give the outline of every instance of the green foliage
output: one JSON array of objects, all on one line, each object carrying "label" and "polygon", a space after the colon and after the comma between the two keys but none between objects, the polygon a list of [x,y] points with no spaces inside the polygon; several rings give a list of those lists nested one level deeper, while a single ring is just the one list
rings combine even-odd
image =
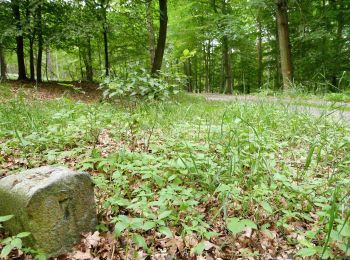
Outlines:
[{"label": "green foliage", "polygon": [[[1,258],[5,258],[10,254],[13,249],[22,249],[22,238],[28,237],[31,234],[28,232],[23,232],[14,236],[6,238],[1,241],[0,242],[4,247],[3,247],[1,252],[0,255]],[[0,228],[2,228],[1,223],[9,220],[15,216],[12,215],[8,215],[10,216],[0,216]]]},{"label": "green foliage", "polygon": [[181,76],[174,75],[170,74],[163,74],[158,78],[153,77],[149,74],[143,68],[139,71],[134,71],[130,73],[125,77],[106,78],[100,86],[100,88],[104,90],[103,96],[106,98],[111,98],[115,97],[120,98],[140,99],[153,100],[167,100],[173,95],[177,94],[180,90],[182,86],[183,80]]},{"label": "green foliage", "polygon": [[[346,257],[349,253],[349,188],[350,135],[349,128],[326,117],[314,118],[298,112],[289,112],[285,106],[273,103],[209,103],[201,99],[179,94],[169,102],[153,102],[151,107],[147,102],[138,102],[131,107],[127,102],[118,106],[113,103],[84,104],[64,98],[48,101],[27,101],[20,97],[0,103],[0,115],[2,119],[0,131],[0,163],[8,170],[8,159],[16,160],[22,163],[10,166],[12,170],[22,167],[33,167],[45,164],[63,164],[91,173],[96,184],[98,208],[102,221],[99,226],[101,232],[109,231],[127,242],[126,249],[134,247],[150,254],[156,250],[155,240],[194,236],[199,243],[191,249],[193,254],[200,254],[206,251],[203,241],[216,241],[215,236],[239,241],[250,229],[253,235],[275,237],[285,247],[302,256],[314,254],[318,257]],[[249,254],[264,254],[264,249],[256,248]],[[232,250],[236,249],[234,243],[229,245]]]}]

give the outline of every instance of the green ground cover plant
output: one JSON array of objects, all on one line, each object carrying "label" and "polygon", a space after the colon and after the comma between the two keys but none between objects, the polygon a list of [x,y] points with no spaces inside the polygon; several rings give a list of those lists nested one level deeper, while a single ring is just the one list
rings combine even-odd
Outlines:
[{"label": "green ground cover plant", "polygon": [[[300,112],[291,112],[282,105],[261,103],[238,103],[208,102],[203,99],[183,94],[163,102],[96,102],[84,103],[62,97],[48,100],[27,99],[22,95],[2,99],[0,106],[0,176],[27,168],[50,164],[64,164],[74,169],[90,172],[95,182],[99,221],[97,237],[99,242],[90,247],[89,252],[94,258],[104,252],[117,258],[122,255],[131,257],[162,256],[172,255],[185,260],[193,256],[220,257],[224,259],[255,257],[260,258],[298,256],[316,256],[322,258],[341,258],[350,255],[349,189],[350,185],[350,131],[348,125],[323,117],[311,117]],[[75,250],[72,255],[85,251],[87,238]],[[107,249],[107,239],[114,249]]]}]

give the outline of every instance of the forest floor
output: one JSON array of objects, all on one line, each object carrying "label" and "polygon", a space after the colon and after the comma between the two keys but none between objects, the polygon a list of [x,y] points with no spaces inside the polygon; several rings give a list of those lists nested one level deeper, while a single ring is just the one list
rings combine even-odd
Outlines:
[{"label": "forest floor", "polygon": [[[350,189],[350,130],[346,122],[327,116],[312,116],[304,111],[287,109],[283,102],[230,102],[235,100],[215,95],[219,100],[208,102],[205,98],[186,94],[180,95],[167,102],[127,101],[105,102],[101,100],[100,93],[93,84],[85,86],[68,83],[51,83],[35,87],[0,83],[0,178],[25,169],[48,165],[64,165],[76,170],[88,172],[93,178],[98,209],[99,224],[95,233],[84,234],[80,243],[74,247],[73,251],[60,259],[209,259],[292,259],[310,256],[317,258],[344,258],[350,255],[349,193]],[[10,257],[18,259],[32,259],[22,250],[13,250]]]}]

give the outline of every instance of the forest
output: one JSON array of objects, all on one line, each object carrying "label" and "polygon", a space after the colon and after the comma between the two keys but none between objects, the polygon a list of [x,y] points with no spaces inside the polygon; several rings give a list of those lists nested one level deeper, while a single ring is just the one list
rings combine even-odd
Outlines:
[{"label": "forest", "polygon": [[[350,253],[350,0],[18,0],[0,0],[0,259],[251,259],[348,259]],[[33,194],[55,186],[34,185],[33,171],[46,171],[43,167],[69,167],[70,178],[83,172],[93,184],[93,190],[83,198],[79,197],[85,186],[61,181],[44,196]],[[38,176],[38,183],[54,172],[61,172],[63,168]],[[87,202],[92,193],[94,207]],[[84,222],[86,217],[92,215],[90,223]],[[34,200],[44,199],[43,205]]]}]

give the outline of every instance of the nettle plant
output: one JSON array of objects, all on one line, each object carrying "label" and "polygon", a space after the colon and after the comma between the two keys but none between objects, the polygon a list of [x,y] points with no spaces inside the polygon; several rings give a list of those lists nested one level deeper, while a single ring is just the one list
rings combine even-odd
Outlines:
[{"label": "nettle plant", "polygon": [[131,73],[129,73],[126,75],[118,75],[112,78],[108,76],[100,85],[100,89],[104,90],[103,95],[104,98],[128,98],[135,99],[158,100],[167,100],[173,95],[177,94],[181,88],[184,84],[183,76],[179,74],[161,73],[157,77],[153,77],[147,73],[145,69],[136,69],[130,68]]}]

